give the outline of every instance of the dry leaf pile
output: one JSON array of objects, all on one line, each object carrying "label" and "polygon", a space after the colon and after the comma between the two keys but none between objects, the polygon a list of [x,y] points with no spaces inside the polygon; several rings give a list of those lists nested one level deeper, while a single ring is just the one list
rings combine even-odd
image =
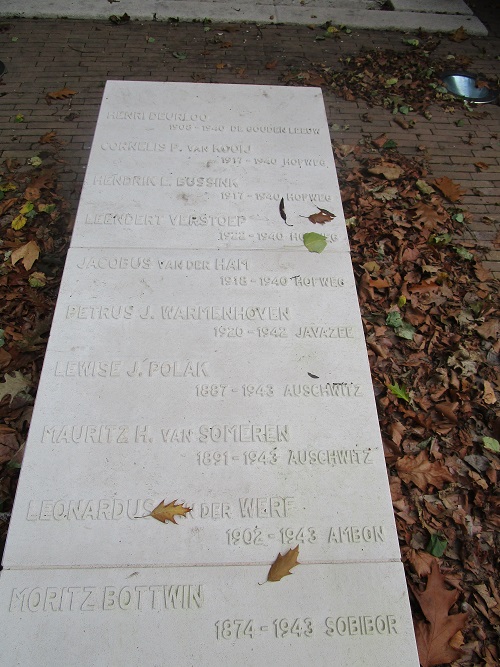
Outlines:
[{"label": "dry leaf pile", "polygon": [[7,160],[0,166],[0,227],[1,235],[0,258],[0,402],[0,548],[4,541],[24,445],[30,421],[32,409],[69,239],[67,204],[57,193],[57,177],[61,167],[57,157],[59,146],[54,132],[42,136],[38,142],[45,146],[40,157],[25,165],[13,160]]},{"label": "dry leaf pile", "polygon": [[[406,115],[412,110],[425,114],[432,103],[450,110],[455,106],[460,108],[463,104],[450,94],[443,86],[439,76],[451,67],[455,69],[466,69],[470,63],[465,57],[456,57],[450,66],[450,61],[433,59],[431,54],[439,43],[432,38],[417,39],[418,45],[405,50],[379,49],[364,51],[356,55],[339,57],[339,66],[323,63],[312,63],[308,70],[293,69],[284,76],[284,82],[299,85],[322,86],[349,101],[364,100],[371,106],[381,106]],[[488,82],[484,80],[481,85],[489,86]]]},{"label": "dry leaf pile", "polygon": [[[442,558],[442,568],[462,590],[460,611],[469,610],[469,617],[462,641],[465,647],[464,657],[455,664],[499,664],[493,637],[500,620],[500,594],[497,564],[500,497],[497,488],[500,466],[498,443],[500,436],[500,349],[499,286],[461,239],[467,215],[460,205],[461,190],[450,178],[432,179],[423,164],[381,147],[388,144],[386,138],[361,146],[336,146],[335,152],[360,299],[400,541],[409,579],[416,582],[430,573],[434,558]],[[443,597],[431,580],[428,597],[444,614]],[[427,665],[447,663],[452,649],[439,650],[437,663],[431,646]],[[427,617],[428,602],[419,597],[423,614]]]}]

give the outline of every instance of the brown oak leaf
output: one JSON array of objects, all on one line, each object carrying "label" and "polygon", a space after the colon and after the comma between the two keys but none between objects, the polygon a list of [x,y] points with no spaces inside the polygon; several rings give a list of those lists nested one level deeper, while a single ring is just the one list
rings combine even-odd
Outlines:
[{"label": "brown oak leaf", "polygon": [[452,482],[455,480],[443,463],[439,461],[433,462],[429,461],[427,450],[422,450],[417,457],[410,455],[405,456],[396,462],[396,467],[401,478],[406,483],[411,482],[424,492],[430,484],[439,489],[443,488],[446,482]]},{"label": "brown oak leaf", "polygon": [[425,590],[421,591],[412,586],[413,592],[428,622],[420,620],[415,623],[415,631],[420,662],[422,667],[432,667],[443,663],[447,664],[461,657],[461,651],[457,648],[454,640],[453,646],[449,643],[454,637],[465,625],[467,618],[467,613],[449,615],[449,611],[458,598],[460,593],[455,589],[450,591],[445,585],[445,580],[436,562],[432,566]]},{"label": "brown oak leaf", "polygon": [[460,186],[450,179],[445,176],[444,177],[436,178],[433,183],[449,201],[454,202],[459,200],[465,192]]},{"label": "brown oak leaf", "polygon": [[431,571],[433,563],[435,563],[435,558],[431,554],[424,551],[409,548],[406,553],[406,557],[420,577],[429,575]]},{"label": "brown oak leaf", "polygon": [[291,574],[290,570],[298,564],[299,547],[298,545],[293,549],[291,549],[283,555],[279,554],[271,566],[267,577],[267,581],[272,582],[279,582],[282,578]]},{"label": "brown oak leaf", "polygon": [[54,141],[56,136],[56,132],[54,131],[49,131],[40,137],[38,141],[41,144],[45,144],[50,143]]},{"label": "brown oak leaf", "polygon": [[314,224],[324,224],[332,220],[336,215],[325,209],[318,208],[319,212],[308,216],[308,219]]},{"label": "brown oak leaf", "polygon": [[7,199],[1,202],[0,203],[0,216],[2,215],[16,203],[17,199],[18,198],[13,198]]},{"label": "brown oak leaf", "polygon": [[186,516],[191,510],[191,508],[184,507],[183,504],[176,504],[178,500],[174,500],[167,505],[164,500],[151,511],[150,516],[163,523],[171,522],[177,525],[175,518],[177,516]]}]

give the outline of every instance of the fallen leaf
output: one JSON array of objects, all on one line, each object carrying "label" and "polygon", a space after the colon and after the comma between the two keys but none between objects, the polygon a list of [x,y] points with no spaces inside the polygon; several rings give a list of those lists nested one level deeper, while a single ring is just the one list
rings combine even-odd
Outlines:
[{"label": "fallen leaf", "polygon": [[463,26],[461,26],[448,36],[450,40],[458,43],[467,40],[469,36],[467,34]]},{"label": "fallen leaf", "polygon": [[444,177],[436,178],[433,182],[434,184],[449,201],[454,202],[459,200],[465,192],[461,187],[450,179],[445,176]]},{"label": "fallen leaf", "polygon": [[13,267],[20,259],[23,259],[23,265],[26,270],[30,270],[35,262],[38,258],[40,253],[40,249],[35,241],[31,241],[16,249],[12,252],[11,259]]},{"label": "fallen leaf", "polygon": [[403,384],[401,388],[397,382],[393,385],[387,385],[392,394],[399,398],[400,398],[408,402],[411,400],[406,389]]},{"label": "fallen leaf", "polygon": [[187,58],[187,53],[183,52],[179,52],[175,51],[176,52],[172,52],[173,57],[177,58],[175,59],[183,60]]},{"label": "fallen leaf", "polygon": [[53,100],[67,99],[78,93],[78,92],[65,87],[59,90],[47,93],[46,98],[50,98],[48,99]]},{"label": "fallen leaf", "polygon": [[475,330],[483,339],[487,339],[491,338],[496,339],[500,336],[500,319],[493,319],[486,322]]},{"label": "fallen leaf", "polygon": [[41,288],[45,286],[47,280],[45,274],[41,272],[33,272],[29,277],[28,281],[30,286],[34,288]]},{"label": "fallen leaf", "polygon": [[10,198],[0,202],[0,216],[2,215],[8,210],[16,203],[17,199],[18,198]]},{"label": "fallen leaf", "polygon": [[291,549],[283,555],[279,554],[271,566],[267,577],[267,581],[272,582],[279,582],[282,578],[291,574],[290,570],[298,565],[299,546],[298,545],[293,549]]},{"label": "fallen leaf", "polygon": [[294,226],[288,223],[287,222],[287,218],[285,210],[284,200],[283,196],[279,203],[279,210],[280,216],[283,220],[287,226]]},{"label": "fallen leaf", "polygon": [[430,553],[423,551],[419,551],[410,548],[407,553],[407,557],[409,561],[417,573],[420,577],[429,575],[431,571],[432,565],[435,561],[435,559]]},{"label": "fallen leaf", "polygon": [[386,179],[391,180],[395,180],[399,178],[403,172],[402,168],[395,164],[386,162],[382,162],[382,163],[374,167],[369,168],[368,172],[375,175],[383,175]]},{"label": "fallen leaf", "polygon": [[278,64],[278,60],[276,60],[266,63],[265,68],[266,69],[271,70],[275,69]]},{"label": "fallen leaf", "polygon": [[50,131],[45,134],[39,138],[38,143],[43,144],[52,143],[54,140],[56,136],[56,132],[54,131]]},{"label": "fallen leaf", "polygon": [[325,236],[318,234],[314,232],[310,232],[303,235],[303,242],[306,247],[310,252],[321,253],[325,248],[327,244],[327,241]]},{"label": "fallen leaf", "polygon": [[427,622],[418,620],[415,625],[415,631],[420,662],[422,667],[432,667],[445,663],[447,664],[461,657],[461,651],[450,645],[450,641],[465,625],[467,618],[467,613],[449,615],[449,611],[459,597],[459,592],[455,589],[450,591],[445,585],[445,580],[440,571],[437,563],[433,563],[427,582],[425,590],[421,591],[411,586]]},{"label": "fallen leaf", "polygon": [[448,541],[437,534],[432,534],[426,549],[428,553],[435,557],[440,558],[443,556],[448,545]]},{"label": "fallen leaf", "polygon": [[486,404],[491,405],[495,404],[497,400],[494,390],[490,382],[485,380],[483,383],[483,399]]},{"label": "fallen leaf", "polygon": [[483,436],[483,444],[485,448],[491,451],[498,453],[500,452],[500,445],[499,441],[494,438]]},{"label": "fallen leaf", "polygon": [[21,229],[26,225],[27,219],[24,215],[19,214],[19,215],[14,218],[11,223],[11,227],[15,230],[17,231]]},{"label": "fallen leaf", "polygon": [[318,207],[319,213],[312,214],[307,218],[314,224],[324,224],[332,220],[335,216],[334,214],[325,209],[322,209]]},{"label": "fallen leaf", "polygon": [[489,165],[483,162],[479,161],[477,162],[475,162],[474,165],[478,170],[479,171],[484,171],[489,169]]},{"label": "fallen leaf", "polygon": [[26,390],[30,385],[30,383],[20,372],[16,371],[11,375],[6,373],[4,377],[4,382],[0,383],[0,402],[7,395],[11,396],[9,403],[11,403],[15,396],[19,393]]},{"label": "fallen leaf", "polygon": [[406,483],[413,482],[420,490],[425,491],[430,484],[441,490],[447,482],[451,482],[455,481],[453,477],[441,461],[431,462],[428,457],[427,450],[423,450],[415,457],[411,454],[403,457],[396,462],[396,467],[402,480]]},{"label": "fallen leaf", "polygon": [[177,516],[186,516],[191,510],[191,508],[184,507],[183,504],[176,504],[178,500],[175,500],[166,505],[164,500],[160,504],[151,511],[150,516],[163,523],[171,522],[177,525],[175,518]]}]

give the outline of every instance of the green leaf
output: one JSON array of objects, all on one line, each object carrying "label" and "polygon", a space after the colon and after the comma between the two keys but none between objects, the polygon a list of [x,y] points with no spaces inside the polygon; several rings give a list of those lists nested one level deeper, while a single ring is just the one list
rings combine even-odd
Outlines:
[{"label": "green leaf", "polygon": [[428,243],[430,244],[441,245],[447,245],[451,242],[452,238],[451,234],[446,232],[446,233],[435,235],[431,235],[429,238]]},{"label": "green leaf", "polygon": [[24,204],[20,210],[20,214],[25,215],[34,210],[34,205],[32,202],[28,202]]},{"label": "green leaf", "polygon": [[399,311],[392,311],[390,312],[389,312],[386,318],[386,324],[391,327],[396,328],[401,327],[403,324],[403,319]]},{"label": "green leaf", "polygon": [[4,332],[5,334],[4,329],[0,329],[0,347],[2,347],[5,343]]},{"label": "green leaf", "polygon": [[461,246],[453,246],[453,248],[458,255],[464,259],[470,261],[474,259],[474,255],[465,248]]},{"label": "green leaf", "polygon": [[42,164],[42,160],[41,158],[37,156],[34,156],[28,159],[28,163],[35,167],[37,167],[41,165]]},{"label": "green leaf", "polygon": [[382,148],[385,149],[397,148],[397,142],[392,139],[390,139],[386,141]]},{"label": "green leaf", "polygon": [[405,105],[401,106],[399,108],[400,113],[407,115],[412,109],[412,107]]},{"label": "green leaf", "polygon": [[148,37],[147,40],[148,43],[154,43],[156,41],[155,38],[152,37]]},{"label": "green leaf", "polygon": [[419,178],[416,182],[416,186],[422,194],[431,194],[435,192],[435,189],[423,180]]},{"label": "green leaf", "polygon": [[402,384],[401,388],[398,383],[393,384],[395,385],[388,385],[388,389],[392,392],[391,393],[397,397],[402,399],[409,403],[411,399],[407,392],[406,388]]},{"label": "green leaf", "polygon": [[463,213],[457,213],[452,216],[452,218],[453,220],[459,223],[463,223],[465,218]]},{"label": "green leaf", "polygon": [[426,551],[432,555],[439,558],[443,556],[448,544],[447,540],[441,537],[437,534],[433,534],[430,538],[429,542],[427,546]]},{"label": "green leaf", "polygon": [[406,305],[407,300],[405,296],[404,295],[400,295],[400,296],[398,299],[398,307],[402,308],[403,307]]},{"label": "green leaf", "polygon": [[17,37],[12,37],[11,40],[13,42],[17,42],[19,38],[16,36]]},{"label": "green leaf", "polygon": [[386,86],[391,86],[397,84],[398,80],[397,78],[390,78],[386,80]]},{"label": "green leaf", "polygon": [[173,57],[174,57],[178,59],[183,60],[187,58],[187,53],[183,52],[174,52],[172,53]]},{"label": "green leaf", "polygon": [[457,127],[461,127],[464,126],[466,122],[465,119],[460,119],[454,122]]},{"label": "green leaf", "polygon": [[38,207],[38,211],[44,213],[50,214],[51,213],[56,209],[56,205],[54,204],[39,204]]},{"label": "green leaf", "polygon": [[395,328],[395,332],[398,337],[409,340],[413,340],[416,329],[412,325],[407,322],[403,322],[401,326]]},{"label": "green leaf", "polygon": [[22,114],[17,114],[14,118],[14,122],[19,123],[24,122],[24,115]]},{"label": "green leaf", "polygon": [[500,445],[499,441],[494,438],[484,436],[483,439],[483,445],[485,449],[492,451],[496,453],[500,453]]},{"label": "green leaf", "polygon": [[419,40],[417,39],[406,39],[408,40],[403,40],[403,43],[408,45],[416,47],[419,46]]},{"label": "green leaf", "polygon": [[346,226],[347,227],[354,227],[357,223],[357,218],[354,216],[350,217],[345,220]]},{"label": "green leaf", "polygon": [[310,232],[303,235],[303,242],[306,247],[310,252],[321,253],[325,248],[327,244],[327,240],[325,236],[314,232]]}]

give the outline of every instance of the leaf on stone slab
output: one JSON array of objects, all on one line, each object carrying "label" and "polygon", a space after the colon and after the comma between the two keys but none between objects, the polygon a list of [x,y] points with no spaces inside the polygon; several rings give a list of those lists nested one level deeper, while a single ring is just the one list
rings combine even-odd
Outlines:
[{"label": "leaf on stone slab", "polygon": [[5,396],[10,395],[10,399],[9,403],[11,403],[15,396],[19,393],[26,390],[30,385],[30,383],[20,372],[16,371],[11,375],[6,373],[4,377],[4,382],[0,383],[0,402]]},{"label": "leaf on stone slab", "polygon": [[177,516],[186,516],[191,510],[191,508],[184,507],[183,503],[177,504],[177,500],[175,500],[166,505],[164,500],[152,510],[149,516],[150,516],[163,523],[171,522],[177,525],[175,518]]},{"label": "leaf on stone slab", "polygon": [[327,210],[318,207],[319,213],[312,214],[307,218],[314,224],[324,224],[332,220],[335,216],[334,214]]},{"label": "leaf on stone slab", "polygon": [[406,483],[413,482],[421,491],[425,491],[430,484],[441,490],[446,483],[456,481],[441,461],[431,462],[428,457],[427,450],[423,450],[415,457],[411,454],[403,457],[396,462],[396,468],[402,480]]},{"label": "leaf on stone slab", "polygon": [[415,623],[415,631],[420,662],[422,667],[432,667],[442,664],[447,664],[461,657],[461,651],[449,643],[465,625],[468,615],[464,613],[449,615],[449,611],[459,597],[459,593],[456,589],[450,590],[446,587],[444,577],[440,571],[438,564],[434,563],[427,581],[425,590],[421,591],[412,586],[413,592],[427,621],[420,620]]},{"label": "leaf on stone slab", "polygon": [[292,574],[290,570],[298,565],[299,546],[297,545],[294,549],[290,549],[283,555],[279,554],[271,566],[267,578],[267,582],[277,582],[286,576]]},{"label": "leaf on stone slab", "polygon": [[445,176],[444,177],[436,178],[433,182],[434,184],[447,199],[452,202],[458,201],[462,196],[466,192],[460,186],[450,179]]},{"label": "leaf on stone slab", "polygon": [[325,248],[327,244],[326,236],[318,234],[314,232],[310,232],[303,235],[303,242],[305,246],[310,252],[321,253]]},{"label": "leaf on stone slab", "polygon": [[11,255],[11,259],[13,267],[21,258],[23,261],[23,265],[26,270],[30,270],[35,262],[38,258],[40,253],[40,249],[35,241],[30,241],[22,246],[14,250]]},{"label": "leaf on stone slab", "polygon": [[380,175],[384,176],[387,180],[394,180],[399,179],[403,172],[403,169],[396,164],[391,163],[387,162],[383,162],[378,165],[368,169],[368,172],[375,175]]}]

